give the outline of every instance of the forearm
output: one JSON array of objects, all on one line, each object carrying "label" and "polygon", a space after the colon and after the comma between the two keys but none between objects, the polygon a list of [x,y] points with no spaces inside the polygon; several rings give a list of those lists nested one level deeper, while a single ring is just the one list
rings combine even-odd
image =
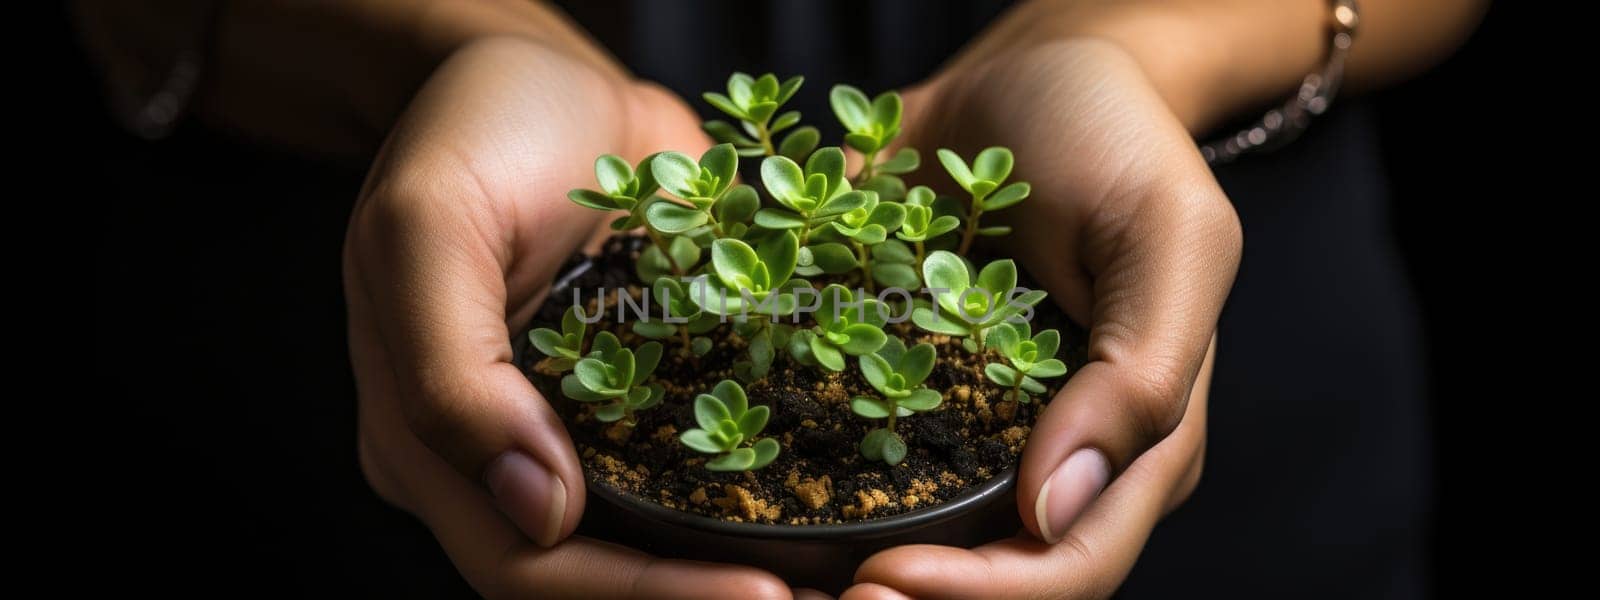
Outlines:
[{"label": "forearm", "polygon": [[157,4],[81,0],[74,6],[84,41],[109,77],[160,79],[179,45],[192,43],[196,27],[214,27],[215,41],[204,63],[204,81],[190,109],[210,124],[290,147],[345,157],[365,157],[382,139],[415,90],[439,63],[462,45],[484,37],[513,36],[531,40],[620,79],[626,77],[619,65],[555,8],[525,0],[338,0],[334,1],[226,0],[210,26],[191,16],[204,12],[205,0],[173,0]]},{"label": "forearm", "polygon": [[[1238,113],[1287,96],[1305,75],[1315,70],[1327,56],[1331,9],[1329,0],[1031,0],[1008,13],[959,57],[953,67],[977,64],[1009,51],[1059,39],[1088,36],[1107,39],[1121,46],[1137,59],[1170,106],[1192,131],[1200,132]],[[1360,0],[1360,28],[1346,67],[1348,84],[1355,89],[1375,87],[1408,76],[1440,60],[1464,40],[1477,22],[1487,4],[1485,0]]]}]

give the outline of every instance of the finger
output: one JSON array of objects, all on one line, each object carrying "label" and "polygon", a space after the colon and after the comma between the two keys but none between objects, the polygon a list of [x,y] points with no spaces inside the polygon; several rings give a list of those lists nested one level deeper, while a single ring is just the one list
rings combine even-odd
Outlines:
[{"label": "finger", "polygon": [[1182,487],[1204,440],[1206,394],[1197,391],[1178,430],[1135,461],[1071,526],[1059,544],[1044,544],[1026,533],[971,550],[931,545],[902,546],[873,555],[859,567],[855,579],[858,583],[885,586],[917,598],[1105,598],[1113,593],[1132,567],[1156,522],[1170,507],[1173,499],[1187,492]]},{"label": "finger", "polygon": [[849,588],[841,595],[840,600],[912,600],[912,597],[893,588],[875,583],[860,583]]}]

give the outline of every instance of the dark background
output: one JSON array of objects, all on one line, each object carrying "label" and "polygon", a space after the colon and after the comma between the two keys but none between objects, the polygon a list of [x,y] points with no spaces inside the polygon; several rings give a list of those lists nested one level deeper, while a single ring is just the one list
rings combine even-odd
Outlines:
[{"label": "dark background", "polygon": [[[213,593],[246,584],[248,591],[295,596],[344,592],[365,596],[471,596],[421,524],[377,500],[361,479],[354,451],[354,392],[346,356],[338,258],[347,213],[360,183],[361,169],[323,165],[249,146],[189,124],[165,143],[149,144],[120,132],[107,116],[95,81],[62,18],[56,48],[67,75],[61,103],[89,169],[67,183],[81,189],[105,232],[95,237],[94,298],[117,304],[119,339],[139,340],[100,375],[138,412],[139,442],[104,457],[135,482],[118,490],[117,507],[137,530],[112,541],[112,551],[143,564],[136,579],[175,593]],[[1484,355],[1494,350],[1483,334],[1506,312],[1507,281],[1521,271],[1506,249],[1528,235],[1503,203],[1521,196],[1505,155],[1522,130],[1516,96],[1494,82],[1511,81],[1517,66],[1503,54],[1513,43],[1498,4],[1472,40],[1450,61],[1412,82],[1374,95],[1386,174],[1393,188],[1395,233],[1423,310],[1437,472],[1431,572],[1441,588],[1482,561],[1472,541],[1482,516],[1456,501],[1478,497],[1480,460],[1495,452],[1479,439],[1479,405],[1457,401],[1510,387]]]}]

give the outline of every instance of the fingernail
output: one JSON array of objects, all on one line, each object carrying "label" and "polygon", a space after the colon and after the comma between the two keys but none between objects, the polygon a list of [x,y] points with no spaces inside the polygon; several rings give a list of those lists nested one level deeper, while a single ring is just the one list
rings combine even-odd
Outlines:
[{"label": "fingernail", "polygon": [[556,543],[564,519],[566,492],[564,484],[545,466],[525,453],[514,450],[503,453],[486,468],[484,476],[486,484],[500,510],[510,517],[522,530],[541,546],[550,547]]},{"label": "fingernail", "polygon": [[1042,487],[1036,502],[1036,516],[1040,532],[1048,543],[1054,544],[1063,537],[1068,527],[1109,482],[1110,465],[1102,453],[1092,448],[1083,448],[1073,453],[1051,474]]}]

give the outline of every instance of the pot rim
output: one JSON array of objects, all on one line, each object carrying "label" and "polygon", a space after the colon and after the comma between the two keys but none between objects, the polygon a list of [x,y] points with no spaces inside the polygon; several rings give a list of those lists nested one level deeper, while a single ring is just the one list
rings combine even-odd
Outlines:
[{"label": "pot rim", "polygon": [[937,505],[891,516],[846,523],[807,525],[771,524],[728,521],[668,507],[653,501],[623,492],[586,476],[588,492],[618,507],[648,519],[695,530],[728,536],[788,540],[831,540],[877,538],[934,525],[955,519],[1004,495],[1015,483],[1017,469],[1014,465],[994,475],[989,480]]}]

